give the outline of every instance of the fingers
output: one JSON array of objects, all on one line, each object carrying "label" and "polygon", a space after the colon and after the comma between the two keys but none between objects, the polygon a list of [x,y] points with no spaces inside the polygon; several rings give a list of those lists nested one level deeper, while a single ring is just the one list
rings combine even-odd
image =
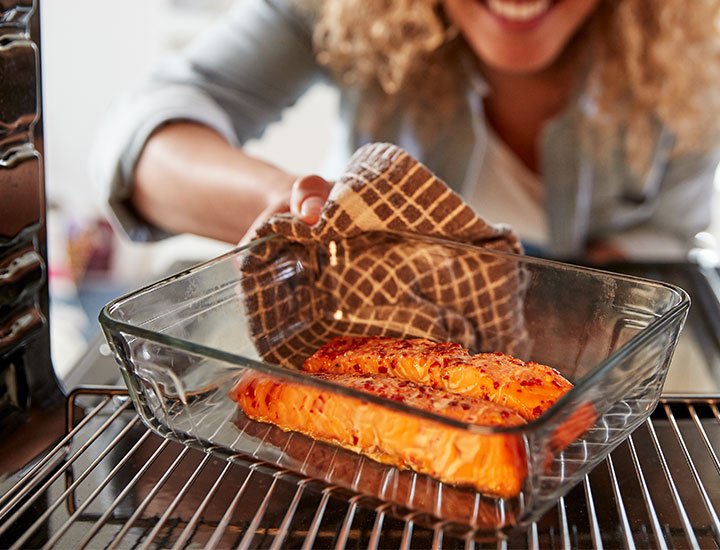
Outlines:
[{"label": "fingers", "polygon": [[240,241],[240,245],[248,243],[255,235],[257,231],[273,214],[290,212],[304,222],[310,225],[314,224],[318,221],[322,208],[326,202],[333,184],[318,176],[313,175],[299,178],[293,183],[290,195],[289,204],[287,198],[272,205],[262,212],[256,219]]},{"label": "fingers", "polygon": [[310,225],[315,224],[319,219],[322,208],[327,200],[332,187],[331,183],[320,177],[315,175],[298,178],[294,183],[292,187],[290,201],[290,209],[293,214],[297,216],[304,222]]}]

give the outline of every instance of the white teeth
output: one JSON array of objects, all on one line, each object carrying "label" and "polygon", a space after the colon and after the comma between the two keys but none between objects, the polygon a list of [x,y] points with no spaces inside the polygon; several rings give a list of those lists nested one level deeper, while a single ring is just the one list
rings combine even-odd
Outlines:
[{"label": "white teeth", "polygon": [[548,10],[552,0],[535,0],[531,2],[520,2],[509,0],[488,0],[488,7],[491,11],[504,18],[516,21],[525,21],[530,20],[538,16]]}]

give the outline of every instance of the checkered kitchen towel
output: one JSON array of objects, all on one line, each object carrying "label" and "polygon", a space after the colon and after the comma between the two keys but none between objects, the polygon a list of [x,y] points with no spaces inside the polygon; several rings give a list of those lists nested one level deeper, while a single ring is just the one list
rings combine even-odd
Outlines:
[{"label": "checkered kitchen towel", "polygon": [[[249,250],[241,265],[242,283],[251,334],[261,358],[271,363],[300,367],[304,359],[335,335],[385,335],[403,337],[425,337],[437,341],[454,341],[476,351],[502,351],[519,355],[525,335],[522,307],[523,274],[515,262],[473,250],[453,250],[450,255],[443,246],[429,241],[420,243],[400,237],[398,233],[420,234],[515,253],[523,252],[517,238],[507,225],[492,225],[477,217],[463,200],[421,164],[395,145],[379,143],[364,146],[355,153],[339,182],[334,187],[317,224],[311,227],[287,214],[275,215],[257,231],[257,237],[280,235]],[[298,276],[297,263],[305,266]]]}]

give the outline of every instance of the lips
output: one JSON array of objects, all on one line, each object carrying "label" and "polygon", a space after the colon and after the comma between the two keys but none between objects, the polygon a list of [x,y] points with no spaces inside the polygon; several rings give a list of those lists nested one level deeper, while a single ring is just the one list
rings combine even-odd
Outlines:
[{"label": "lips", "polygon": [[507,23],[517,25],[527,25],[539,21],[550,9],[554,2],[553,0],[485,0],[483,3],[490,13],[501,20]]}]

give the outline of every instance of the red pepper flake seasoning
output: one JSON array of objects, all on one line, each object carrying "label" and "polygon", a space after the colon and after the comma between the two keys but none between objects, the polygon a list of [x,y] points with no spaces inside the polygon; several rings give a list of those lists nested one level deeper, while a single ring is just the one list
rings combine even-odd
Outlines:
[{"label": "red pepper flake seasoning", "polygon": [[502,410],[501,409],[500,414],[503,418],[508,418],[509,416],[509,415],[508,411],[504,410]]},{"label": "red pepper flake seasoning", "polygon": [[245,393],[246,397],[253,398],[255,397],[255,392],[253,387],[252,386],[248,386]]},{"label": "red pepper flake seasoning", "polygon": [[[461,345],[447,343],[439,344],[424,340],[404,340],[380,337],[364,338],[343,337],[337,340],[336,355],[329,354],[327,359],[308,363],[307,371],[320,373],[352,375],[361,379],[355,379],[352,387],[399,402],[426,399],[435,390],[451,391],[472,385],[472,396],[520,409],[527,420],[541,414],[556,400],[555,395],[571,387],[553,368],[510,356],[500,351],[485,353],[471,353]],[[437,401],[432,407],[447,407],[457,411],[474,411],[473,402],[450,394]],[[321,349],[315,358],[320,357],[332,347],[333,342]],[[402,370],[404,375],[392,380],[386,377],[397,374]],[[373,373],[366,379],[362,373]]]},{"label": "red pepper flake seasoning", "polygon": [[357,445],[358,441],[358,437],[355,435],[352,436],[353,445]]},{"label": "red pepper flake seasoning", "polygon": [[271,397],[269,393],[268,392],[265,396],[265,403],[267,407],[270,407],[271,401]]}]

